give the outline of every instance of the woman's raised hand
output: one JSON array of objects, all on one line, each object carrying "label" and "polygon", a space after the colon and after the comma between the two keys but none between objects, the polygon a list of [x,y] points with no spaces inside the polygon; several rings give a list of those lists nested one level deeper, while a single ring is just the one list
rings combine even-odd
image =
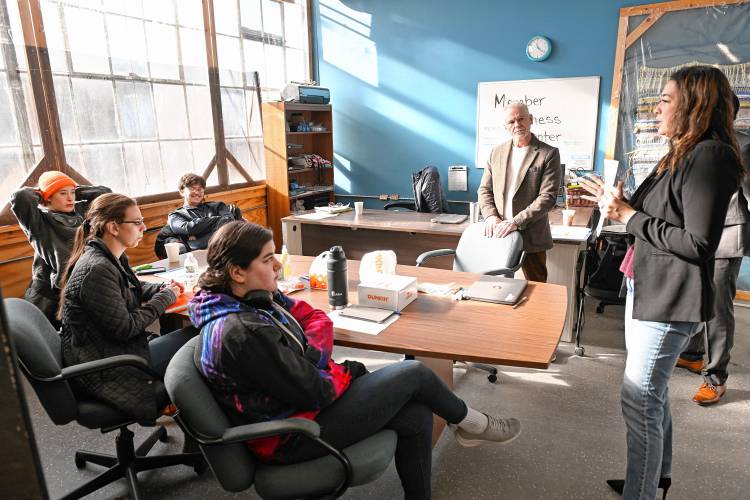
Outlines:
[{"label": "woman's raised hand", "polygon": [[584,176],[579,177],[577,181],[583,189],[590,193],[590,195],[583,195],[582,198],[599,203],[601,198],[605,192],[605,186],[603,181],[599,177],[591,173]]}]

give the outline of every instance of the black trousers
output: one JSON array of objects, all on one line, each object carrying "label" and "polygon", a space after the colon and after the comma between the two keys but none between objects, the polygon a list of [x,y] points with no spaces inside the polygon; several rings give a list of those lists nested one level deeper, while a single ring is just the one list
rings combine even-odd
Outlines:
[{"label": "black trousers", "polygon": [[[684,359],[697,360],[707,355],[708,359],[703,374],[713,385],[724,385],[729,376],[727,370],[730,359],[730,353],[734,343],[735,325],[733,302],[736,292],[736,282],[741,267],[742,257],[728,259],[720,258],[715,259],[714,272],[714,316],[707,324],[707,332],[701,331],[692,337],[686,349],[681,355]],[[708,352],[705,351],[708,344]]]},{"label": "black trousers", "polygon": [[526,254],[522,267],[523,272],[527,280],[541,282],[547,282],[546,251],[530,253]]},{"label": "black trousers", "polygon": [[[396,467],[407,499],[430,499],[431,493],[432,413],[438,414],[449,423],[457,424],[467,415],[467,407],[432,370],[417,361],[410,360],[390,365],[355,379],[340,399],[321,411],[315,420],[319,423],[323,440],[340,449],[355,443],[385,428],[395,430],[399,436],[395,457]],[[280,447],[276,454],[281,462],[291,463],[313,459],[328,454],[316,444],[302,437],[295,437]]]}]

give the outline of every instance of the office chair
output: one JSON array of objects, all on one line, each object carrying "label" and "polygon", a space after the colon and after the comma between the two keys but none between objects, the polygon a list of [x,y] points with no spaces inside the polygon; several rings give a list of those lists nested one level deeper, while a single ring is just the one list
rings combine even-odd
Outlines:
[{"label": "office chair", "polygon": [[[623,275],[619,268],[627,249],[627,234],[603,227],[599,224],[593,224],[595,229],[579,262],[577,270],[577,303],[578,308],[575,326],[575,354],[582,357],[586,351],[580,344],[581,333],[585,324],[585,302],[587,297],[599,301],[596,308],[598,314],[603,313],[605,307],[609,305],[625,305],[625,298],[620,296],[620,291]],[[599,222],[599,211],[595,209],[593,217]],[[613,228],[622,226],[608,226]]]},{"label": "office chair", "polygon": [[428,213],[445,213],[449,212],[448,204],[442,186],[438,169],[433,166],[428,166],[423,169],[412,174],[412,186],[414,198],[414,202],[408,201],[397,201],[386,203],[382,208],[386,210],[396,208],[403,208],[414,211]]},{"label": "office chair", "polygon": [[8,298],[3,301],[7,314],[8,328],[18,354],[19,364],[51,420],[57,425],[65,425],[74,420],[86,428],[99,430],[103,433],[119,430],[116,440],[116,456],[79,450],[75,454],[75,466],[81,470],[88,461],[108,468],[103,473],[64,496],[63,499],[77,499],[92,493],[121,478],[127,478],[133,499],[139,499],[137,472],[180,464],[191,466],[200,474],[205,468],[205,462],[198,452],[161,456],[146,456],[157,441],[167,441],[167,431],[161,426],[136,448],[133,441],[134,434],[127,427],[136,423],[132,417],[105,403],[76,394],[68,381],[80,376],[108,370],[115,367],[132,366],[158,379],[158,375],[152,371],[144,359],[134,355],[121,355],[62,368],[62,357],[60,336],[40,310],[27,301],[16,298]]},{"label": "office chair", "polygon": [[[340,451],[319,438],[320,429],[317,423],[311,420],[296,418],[233,426],[215,398],[194,363],[194,351],[200,336],[187,342],[175,355],[168,366],[165,381],[168,392],[179,411],[174,417],[185,433],[194,438],[222,488],[231,492],[240,492],[254,485],[260,497],[270,499],[338,497],[349,487],[368,483],[380,477],[394,457],[397,440],[396,433],[391,430],[384,430]],[[248,440],[291,433],[300,434],[317,442],[330,455],[318,459],[287,465],[272,465],[258,462],[244,443]]]},{"label": "office chair", "polygon": [[[478,222],[470,225],[465,229],[461,236],[456,249],[442,249],[425,252],[418,256],[415,266],[420,267],[431,258],[450,255],[454,255],[453,270],[460,272],[467,272],[490,275],[513,277],[516,271],[521,268],[525,254],[522,235],[519,231],[515,231],[503,238],[489,238],[484,236],[484,222]],[[493,366],[481,363],[466,363],[470,366],[489,372],[488,379],[493,384],[497,379],[497,369]]]}]

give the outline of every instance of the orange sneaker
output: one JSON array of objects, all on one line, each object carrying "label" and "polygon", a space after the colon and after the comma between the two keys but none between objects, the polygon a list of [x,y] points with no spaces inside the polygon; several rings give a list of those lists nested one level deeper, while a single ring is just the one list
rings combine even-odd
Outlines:
[{"label": "orange sneaker", "polygon": [[708,382],[704,382],[694,396],[693,401],[698,404],[704,406],[711,405],[719,401],[726,391],[726,384],[722,385],[714,385]]},{"label": "orange sneaker", "polygon": [[705,366],[703,359],[697,360],[689,360],[679,357],[676,364],[677,367],[684,368],[694,373],[700,374]]}]

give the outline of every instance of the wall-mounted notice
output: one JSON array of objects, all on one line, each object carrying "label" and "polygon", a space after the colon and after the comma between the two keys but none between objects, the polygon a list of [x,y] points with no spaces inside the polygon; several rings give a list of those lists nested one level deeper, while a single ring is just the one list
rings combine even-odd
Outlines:
[{"label": "wall-mounted notice", "polygon": [[477,113],[476,167],[484,168],[492,148],[510,139],[503,122],[503,108],[513,101],[521,101],[527,105],[533,118],[531,131],[542,141],[560,149],[561,161],[568,169],[593,169],[597,125],[600,76],[490,82],[478,83]]}]

